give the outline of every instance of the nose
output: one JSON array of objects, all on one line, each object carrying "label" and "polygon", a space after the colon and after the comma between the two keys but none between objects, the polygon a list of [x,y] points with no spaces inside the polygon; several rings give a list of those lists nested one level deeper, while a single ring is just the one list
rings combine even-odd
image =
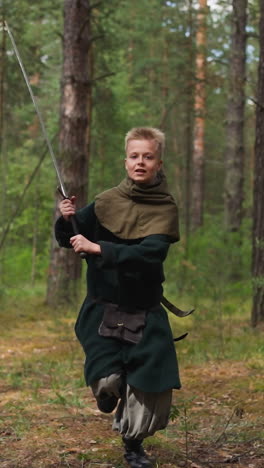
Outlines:
[{"label": "nose", "polygon": [[143,155],[140,155],[138,160],[138,164],[143,165],[144,163],[144,159]]}]

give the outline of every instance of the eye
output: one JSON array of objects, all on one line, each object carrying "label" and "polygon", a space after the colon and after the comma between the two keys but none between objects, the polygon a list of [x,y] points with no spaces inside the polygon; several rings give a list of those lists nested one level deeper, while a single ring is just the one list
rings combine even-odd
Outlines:
[{"label": "eye", "polygon": [[151,154],[147,154],[146,156],[145,154],[145,159],[149,160],[153,160],[154,156]]}]

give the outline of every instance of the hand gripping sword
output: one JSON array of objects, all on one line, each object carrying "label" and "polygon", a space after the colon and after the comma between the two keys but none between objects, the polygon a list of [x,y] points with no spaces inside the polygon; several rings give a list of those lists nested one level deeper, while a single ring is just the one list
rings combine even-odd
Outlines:
[{"label": "hand gripping sword", "polygon": [[[4,21],[4,30],[6,30],[8,34],[10,39],[16,56],[28,89],[35,109],[38,116],[44,138],[47,144],[50,155],[56,172],[59,183],[58,189],[64,199],[70,199],[66,192],[65,188],[60,172],[55,156],[51,143],[49,139],[43,119],[40,110],[38,106],[30,84],[18,50],[13,36],[6,21]],[[79,234],[75,216],[71,216],[70,219],[74,233],[75,235]],[[81,258],[86,258],[86,253],[84,252],[80,252]]]}]

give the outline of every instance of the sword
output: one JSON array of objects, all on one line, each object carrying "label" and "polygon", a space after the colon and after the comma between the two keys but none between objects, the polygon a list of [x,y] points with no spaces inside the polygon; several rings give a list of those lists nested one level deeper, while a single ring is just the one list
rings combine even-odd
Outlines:
[{"label": "sword", "polygon": [[[60,193],[64,199],[69,199],[60,172],[53,149],[47,133],[45,125],[39,108],[33,92],[19,53],[14,38],[6,21],[4,21],[4,30],[6,30],[8,34],[10,39],[16,56],[19,64],[25,81],[33,103],[35,109],[38,116],[44,138],[47,144],[50,155],[56,172],[59,183],[58,189]],[[79,233],[75,216],[71,216],[70,219],[75,236]],[[81,258],[86,258],[86,253],[84,252],[80,252]]]}]

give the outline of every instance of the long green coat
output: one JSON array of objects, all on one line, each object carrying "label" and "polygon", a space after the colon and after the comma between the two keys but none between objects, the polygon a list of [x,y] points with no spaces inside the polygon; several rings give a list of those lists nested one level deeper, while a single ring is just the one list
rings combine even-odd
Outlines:
[{"label": "long green coat", "polygon": [[[180,388],[180,382],[176,354],[171,330],[166,312],[160,304],[160,300],[163,292],[162,285],[164,277],[162,264],[166,257],[170,244],[170,238],[165,235],[150,235],[144,238],[129,241],[118,238],[98,223],[94,210],[94,202],[76,213],[80,233],[93,242],[97,242],[101,247],[101,256],[89,255],[87,259],[88,266],[87,273],[87,286],[88,292],[80,311],[75,327],[76,334],[84,350],[86,356],[84,369],[85,379],[88,385],[102,377],[118,372],[126,374],[127,383],[145,392],[160,392],[172,388]],[[141,341],[137,344],[126,343],[112,338],[106,338],[99,335],[98,330],[102,320],[104,306],[95,299],[117,304],[144,309],[151,309],[147,315],[146,324]],[[74,235],[70,224],[61,217],[56,221],[55,232],[59,246],[70,248],[69,238]]]}]

